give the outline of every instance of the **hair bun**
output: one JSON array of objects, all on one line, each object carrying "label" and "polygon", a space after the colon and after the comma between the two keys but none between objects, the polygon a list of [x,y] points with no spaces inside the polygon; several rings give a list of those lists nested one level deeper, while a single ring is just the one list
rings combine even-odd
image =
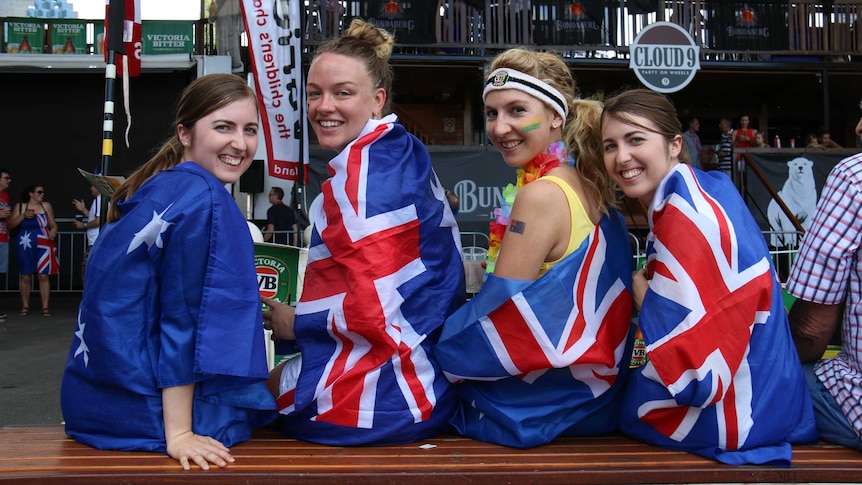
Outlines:
[{"label": "hair bun", "polygon": [[394,44],[394,36],[384,29],[379,28],[368,22],[361,19],[353,19],[347,31],[346,36],[355,38],[369,44],[375,52],[378,58],[386,61],[390,58]]}]

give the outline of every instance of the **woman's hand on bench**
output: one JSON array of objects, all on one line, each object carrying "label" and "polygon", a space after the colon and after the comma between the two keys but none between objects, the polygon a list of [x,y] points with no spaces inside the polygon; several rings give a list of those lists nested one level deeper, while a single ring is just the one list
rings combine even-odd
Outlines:
[{"label": "woman's hand on bench", "polygon": [[202,470],[209,470],[209,462],[222,468],[235,461],[228,448],[218,441],[210,437],[193,434],[191,430],[167,440],[167,451],[169,456],[178,460],[185,470],[190,470],[190,460],[197,464]]},{"label": "woman's hand on bench", "polygon": [[195,434],[192,429],[192,412],[194,396],[194,384],[162,388],[163,417],[167,452],[169,456],[179,461],[185,470],[190,470],[190,460],[197,464],[202,470],[209,470],[209,463],[213,463],[219,467],[224,467],[230,462],[235,461],[231,454],[229,449],[220,442],[210,437]]}]

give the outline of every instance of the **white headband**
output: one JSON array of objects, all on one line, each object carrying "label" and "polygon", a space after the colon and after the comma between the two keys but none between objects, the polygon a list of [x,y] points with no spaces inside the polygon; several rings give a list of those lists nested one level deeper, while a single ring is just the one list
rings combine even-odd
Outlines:
[{"label": "white headband", "polygon": [[505,68],[499,68],[491,73],[485,84],[483,95],[483,103],[490,91],[501,89],[515,89],[520,90],[537,98],[547,103],[562,117],[565,123],[568,113],[568,104],[565,97],[558,90],[546,83],[534,77],[519,71]]}]

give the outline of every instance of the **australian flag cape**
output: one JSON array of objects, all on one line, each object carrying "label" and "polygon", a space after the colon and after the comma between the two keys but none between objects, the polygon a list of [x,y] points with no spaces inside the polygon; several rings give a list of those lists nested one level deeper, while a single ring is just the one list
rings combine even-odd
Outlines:
[{"label": "australian flag cape", "polygon": [[358,137],[328,163],[331,178],[322,184],[323,201],[318,212],[312,215],[314,221],[302,294],[296,308],[295,331],[301,352],[301,369],[295,389],[284,390],[277,400],[285,433],[304,440],[336,445],[382,444],[417,441],[445,430],[454,408],[454,393],[429,351],[446,316],[464,301],[464,274],[460,254],[460,233],[425,147],[390,116],[368,122]]},{"label": "australian flag cape", "polygon": [[791,460],[791,444],[818,440],[809,393],[791,335],[778,281],[763,235],[729,178],[718,172],[705,173],[680,163],[661,183],[649,209],[650,232],[647,243],[647,275],[650,282],[637,319],[647,350],[647,364],[632,371],[628,381],[621,416],[621,430],[632,437],[659,446],[683,450],[731,464],[771,464],[788,466]]},{"label": "australian flag cape", "polygon": [[544,444],[561,435],[596,435],[616,430],[620,399],[630,360],[631,349],[626,350],[632,315],[631,287],[632,253],[624,219],[618,211],[612,211],[604,217],[577,250],[558,263],[536,281],[510,280],[490,274],[480,293],[446,320],[440,340],[433,350],[447,377],[458,384],[459,406],[452,423],[459,433],[481,440],[521,448]]},{"label": "australian flag cape", "polygon": [[76,326],[61,385],[61,402],[67,433],[80,442],[102,449],[165,451],[161,388],[195,383],[192,431],[211,437],[228,446],[248,439],[252,429],[275,418],[275,403],[264,383],[268,376],[261,310],[251,237],[246,222],[230,194],[218,180],[193,162],[186,162],[150,178],[128,200],[120,202],[121,219],[105,225],[89,255],[85,284]]}]

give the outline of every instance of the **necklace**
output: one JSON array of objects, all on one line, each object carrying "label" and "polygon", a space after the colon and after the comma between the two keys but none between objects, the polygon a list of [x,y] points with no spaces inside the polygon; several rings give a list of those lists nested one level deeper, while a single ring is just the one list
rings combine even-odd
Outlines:
[{"label": "necklace", "polygon": [[544,176],[554,168],[566,163],[570,166],[575,166],[575,159],[567,153],[565,145],[561,140],[551,144],[548,149],[548,153],[540,153],[522,168],[517,169],[516,176],[516,184],[508,184],[502,192],[503,199],[501,206],[493,211],[494,218],[489,222],[489,248],[486,260],[486,272],[493,273],[500,247],[508,225],[512,206],[519,189],[525,185]]}]

